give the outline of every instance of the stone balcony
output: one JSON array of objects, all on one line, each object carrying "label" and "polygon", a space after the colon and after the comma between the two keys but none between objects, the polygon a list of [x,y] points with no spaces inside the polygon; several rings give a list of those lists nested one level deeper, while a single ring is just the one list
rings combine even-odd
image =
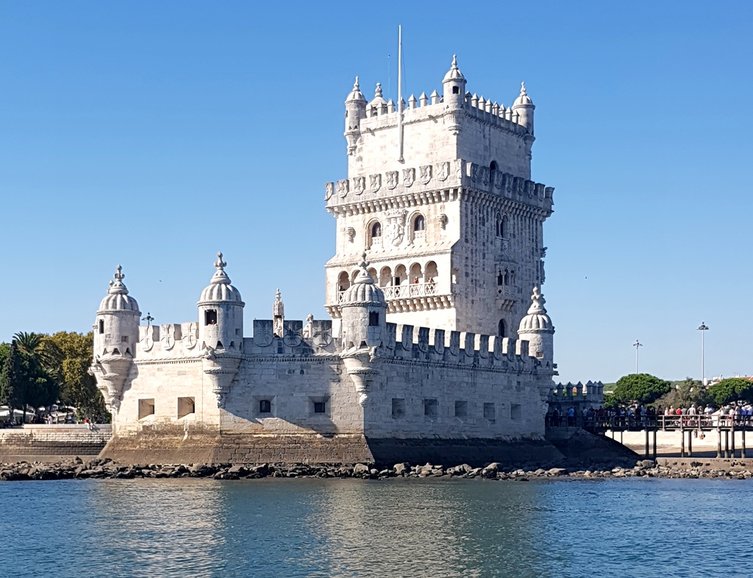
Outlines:
[{"label": "stone balcony", "polygon": [[[448,290],[444,290],[434,281],[423,282],[381,287],[388,305],[388,313],[415,311],[430,309],[440,309],[452,307],[454,303],[452,293]],[[325,306],[332,317],[340,317],[340,309],[346,290],[337,292],[337,304]]]}]

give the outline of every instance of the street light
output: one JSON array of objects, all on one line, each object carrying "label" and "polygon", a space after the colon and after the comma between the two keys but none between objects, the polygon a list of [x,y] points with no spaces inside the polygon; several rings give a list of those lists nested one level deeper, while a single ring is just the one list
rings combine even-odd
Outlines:
[{"label": "street light", "polygon": [[702,379],[702,385],[706,386],[705,377],[705,352],[704,333],[709,330],[709,327],[702,321],[701,325],[697,329],[701,335],[701,357]]},{"label": "street light", "polygon": [[636,350],[635,367],[635,373],[638,374],[639,348],[643,346],[643,344],[641,343],[636,339],[635,343],[633,343],[633,348],[634,346]]}]

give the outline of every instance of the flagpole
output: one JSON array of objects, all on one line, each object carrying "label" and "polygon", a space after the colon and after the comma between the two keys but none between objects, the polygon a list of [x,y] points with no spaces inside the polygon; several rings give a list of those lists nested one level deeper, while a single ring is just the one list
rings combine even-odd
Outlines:
[{"label": "flagpole", "polygon": [[402,26],[398,25],[398,78],[397,82],[398,92],[398,129],[399,151],[398,162],[404,162],[404,147],[403,124],[402,74]]}]

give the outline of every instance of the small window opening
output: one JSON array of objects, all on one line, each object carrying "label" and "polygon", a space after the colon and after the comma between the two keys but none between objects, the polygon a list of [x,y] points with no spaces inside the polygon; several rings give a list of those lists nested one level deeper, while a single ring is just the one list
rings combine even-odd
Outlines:
[{"label": "small window opening", "polygon": [[485,419],[490,421],[494,421],[496,417],[495,403],[484,403],[483,408],[483,414]]},{"label": "small window opening", "polygon": [[467,401],[463,400],[455,400],[455,417],[462,418],[467,416]]},{"label": "small window opening", "polygon": [[452,89],[452,93],[455,94],[459,94],[459,87],[457,86],[453,86]]},{"label": "small window opening", "polygon": [[124,343],[128,343],[128,336],[121,336],[121,342]]},{"label": "small window opening", "polygon": [[392,398],[392,418],[400,418],[405,416],[405,398]]},{"label": "small window opening", "polygon": [[521,405],[519,404],[511,404],[511,419],[514,420],[520,420],[522,415],[521,409]]},{"label": "small window opening", "polygon": [[100,319],[98,323],[99,329],[99,334],[104,334],[104,320]]},{"label": "small window opening", "polygon": [[182,418],[195,413],[195,398],[191,397],[179,397],[177,401],[177,410],[178,418]]},{"label": "small window opening", "polygon": [[417,231],[421,231],[425,230],[425,219],[422,214],[415,217],[414,224],[414,230]]},{"label": "small window opening", "polygon": [[382,233],[381,223],[377,222],[372,225],[371,230],[371,236],[374,237],[381,237]]},{"label": "small window opening", "polygon": [[379,313],[377,312],[369,312],[369,326],[379,326]]},{"label": "small window opening", "polygon": [[142,419],[150,415],[155,415],[155,400],[152,398],[148,399],[138,399],[138,419]]},{"label": "small window opening", "polygon": [[318,414],[322,414],[326,413],[326,402],[322,401],[315,401],[313,405],[314,405],[314,413]]},{"label": "small window opening", "polygon": [[262,414],[267,414],[271,413],[271,400],[265,399],[263,399],[259,401],[259,413]]},{"label": "small window opening", "polygon": [[433,418],[438,416],[438,399],[424,399],[424,416]]},{"label": "small window opening", "polygon": [[212,309],[205,311],[205,325],[213,325],[217,324],[217,311]]},{"label": "small window opening", "polygon": [[499,286],[503,286],[504,284],[504,275],[501,273],[500,272],[497,276],[497,285]]},{"label": "small window opening", "polygon": [[498,324],[498,336],[501,337],[507,337],[506,324],[505,320],[501,319]]}]

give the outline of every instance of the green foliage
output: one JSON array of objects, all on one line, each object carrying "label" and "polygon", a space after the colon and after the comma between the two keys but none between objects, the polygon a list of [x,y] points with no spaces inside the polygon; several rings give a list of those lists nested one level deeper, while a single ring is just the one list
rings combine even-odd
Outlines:
[{"label": "green foliage", "polygon": [[638,374],[630,374],[622,377],[617,381],[612,395],[617,403],[627,404],[634,401],[644,404],[648,404],[653,402],[670,391],[671,386],[669,382],[652,375],[644,373]]},{"label": "green foliage", "polygon": [[722,380],[708,388],[708,393],[715,403],[720,406],[733,401],[742,400],[749,402],[753,402],[753,382],[743,378],[728,378]]},{"label": "green foliage", "polygon": [[58,332],[46,338],[60,354],[60,366],[57,374],[57,378],[60,385],[60,401],[64,404],[78,408],[80,417],[87,417],[95,421],[101,422],[110,420],[110,414],[106,411],[103,398],[96,386],[96,379],[88,371],[92,359],[93,337],[91,332],[84,334],[72,332]]},{"label": "green foliage", "polygon": [[670,391],[656,400],[655,405],[663,407],[673,406],[686,408],[692,405],[706,405],[712,401],[706,389],[702,384],[700,380],[695,380],[689,377],[683,381],[672,383]]}]

